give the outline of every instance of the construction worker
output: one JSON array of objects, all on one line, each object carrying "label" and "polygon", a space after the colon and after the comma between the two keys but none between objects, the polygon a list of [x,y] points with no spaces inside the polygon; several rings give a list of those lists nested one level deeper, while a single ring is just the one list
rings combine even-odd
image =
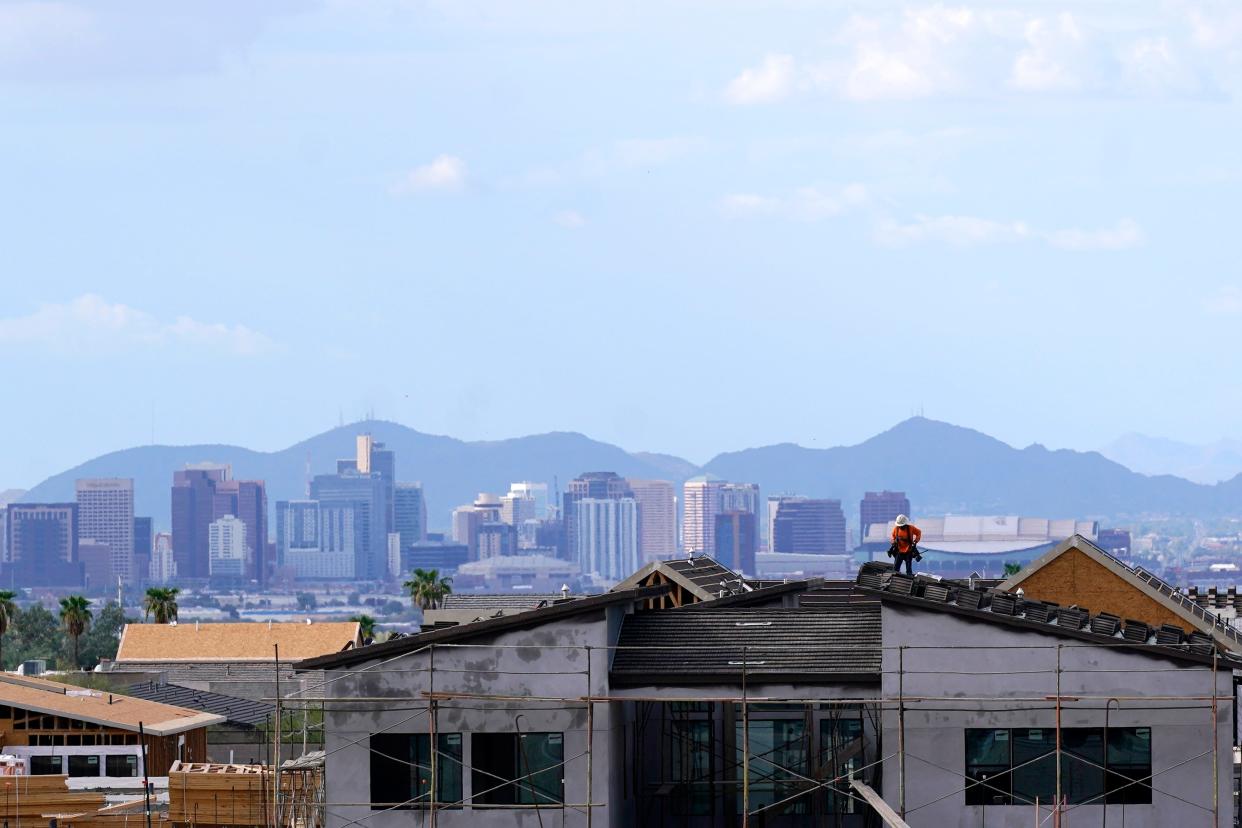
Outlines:
[{"label": "construction worker", "polygon": [[911,523],[906,515],[902,514],[896,518],[895,525],[892,531],[892,544],[888,553],[895,559],[895,571],[899,572],[904,562],[907,575],[913,576],[913,561],[922,557],[916,546],[921,539],[922,534],[918,527]]}]

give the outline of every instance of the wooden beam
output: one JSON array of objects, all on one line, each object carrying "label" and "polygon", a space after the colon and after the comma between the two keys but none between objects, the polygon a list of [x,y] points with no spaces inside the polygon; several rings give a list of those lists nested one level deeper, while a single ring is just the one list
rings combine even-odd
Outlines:
[{"label": "wooden beam", "polygon": [[875,810],[889,828],[910,828],[907,822],[903,819],[885,802],[881,796],[868,785],[857,779],[852,779],[851,785]]}]

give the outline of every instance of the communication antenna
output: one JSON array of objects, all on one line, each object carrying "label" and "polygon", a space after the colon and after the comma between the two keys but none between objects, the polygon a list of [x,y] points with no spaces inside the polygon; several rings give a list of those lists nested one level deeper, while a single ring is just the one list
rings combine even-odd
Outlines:
[{"label": "communication antenna", "polygon": [[311,455],[309,450],[307,450],[305,458],[305,466],[304,470],[306,497],[309,499],[311,494],[311,484],[312,480],[311,469]]}]

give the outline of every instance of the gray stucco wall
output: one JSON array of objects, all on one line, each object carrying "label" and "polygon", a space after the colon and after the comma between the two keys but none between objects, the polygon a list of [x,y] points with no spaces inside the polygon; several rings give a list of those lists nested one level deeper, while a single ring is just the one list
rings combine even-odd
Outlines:
[{"label": "gray stucco wall", "polygon": [[[544,825],[586,826],[587,778],[587,715],[585,703],[535,700],[540,697],[577,698],[587,694],[587,645],[591,646],[591,691],[603,695],[607,689],[609,629],[618,623],[602,613],[549,623],[535,629],[472,640],[469,646],[436,646],[434,653],[434,689],[429,665],[433,654],[426,651],[379,664],[364,672],[329,673],[325,689],[332,698],[325,714],[327,762],[327,826],[361,825],[370,828],[393,828],[424,824],[426,812],[417,810],[378,811],[370,809],[370,733],[428,733],[429,717],[422,691],[523,697],[529,702],[465,698],[438,702],[437,732],[463,734],[463,798],[472,797],[471,769],[474,759],[469,734],[483,732],[563,732],[565,808],[542,809],[542,815],[531,808],[471,808],[437,811],[437,824],[443,828],[459,826],[535,826]],[[594,826],[610,825],[608,810],[620,802],[613,764],[616,759],[609,733],[620,726],[609,703],[595,705],[591,777]],[[608,609],[608,616],[621,612]]]},{"label": "gray stucco wall", "polygon": [[[889,701],[906,696],[904,723],[906,817],[912,828],[1027,828],[1035,823],[1033,806],[965,806],[965,728],[1056,728],[1055,703],[1059,644],[1061,694],[1078,700],[1063,702],[1062,727],[1104,727],[1107,698],[1128,697],[1112,705],[1108,725],[1152,727],[1152,805],[1072,805],[1062,825],[1124,825],[1130,828],[1186,828],[1213,825],[1211,692],[1224,697],[1217,709],[1219,827],[1232,826],[1232,677],[1228,671],[1199,666],[1112,648],[1088,646],[1077,640],[886,603],[883,609],[884,653],[883,696]],[[884,712],[884,799],[899,807],[898,714],[893,705]]]}]

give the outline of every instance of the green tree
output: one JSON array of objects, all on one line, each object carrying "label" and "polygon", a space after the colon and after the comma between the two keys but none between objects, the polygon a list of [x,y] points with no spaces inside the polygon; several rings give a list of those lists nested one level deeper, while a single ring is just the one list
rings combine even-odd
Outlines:
[{"label": "green tree", "polygon": [[64,636],[54,615],[39,603],[24,610],[18,610],[10,626],[8,655],[7,659],[10,664],[16,665],[28,660],[43,659],[54,665],[58,654],[64,649]]},{"label": "green tree", "polygon": [[376,633],[376,619],[366,614],[361,614],[350,617],[350,620],[359,624],[360,630],[360,636],[364,642],[369,639],[373,640]]},{"label": "green tree", "polygon": [[82,640],[81,656],[83,664],[91,669],[103,659],[114,659],[118,650],[120,637],[126,623],[136,619],[127,619],[121,607],[114,601],[110,601],[99,611]]},{"label": "green tree", "polygon": [[317,608],[318,603],[315,595],[308,592],[297,593],[296,599],[298,607],[300,611],[311,612]]},{"label": "green tree", "polygon": [[178,619],[178,610],[177,597],[180,592],[180,588],[164,587],[154,587],[147,590],[144,600],[145,619],[149,619],[154,614],[156,624],[166,624]]},{"label": "green tree", "polygon": [[1019,573],[1022,568],[1020,564],[1012,562],[1006,562],[1004,565],[1004,576],[1008,578]]},{"label": "green tree", "polygon": [[81,637],[90,625],[92,618],[92,613],[89,608],[91,601],[80,595],[72,595],[60,600],[60,619],[66,632],[72,641],[73,647],[73,662],[74,669],[80,668],[79,643]]},{"label": "green tree", "polygon": [[18,610],[13,600],[17,594],[11,591],[0,591],[0,669],[4,669],[3,648],[3,638],[7,635],[11,623],[15,621]]},{"label": "green tree", "polygon": [[440,577],[437,569],[425,570],[417,567],[412,573],[411,579],[404,582],[404,587],[408,590],[412,600],[419,608],[425,610],[437,607],[446,595],[452,592],[451,583],[452,579],[448,577]]}]

